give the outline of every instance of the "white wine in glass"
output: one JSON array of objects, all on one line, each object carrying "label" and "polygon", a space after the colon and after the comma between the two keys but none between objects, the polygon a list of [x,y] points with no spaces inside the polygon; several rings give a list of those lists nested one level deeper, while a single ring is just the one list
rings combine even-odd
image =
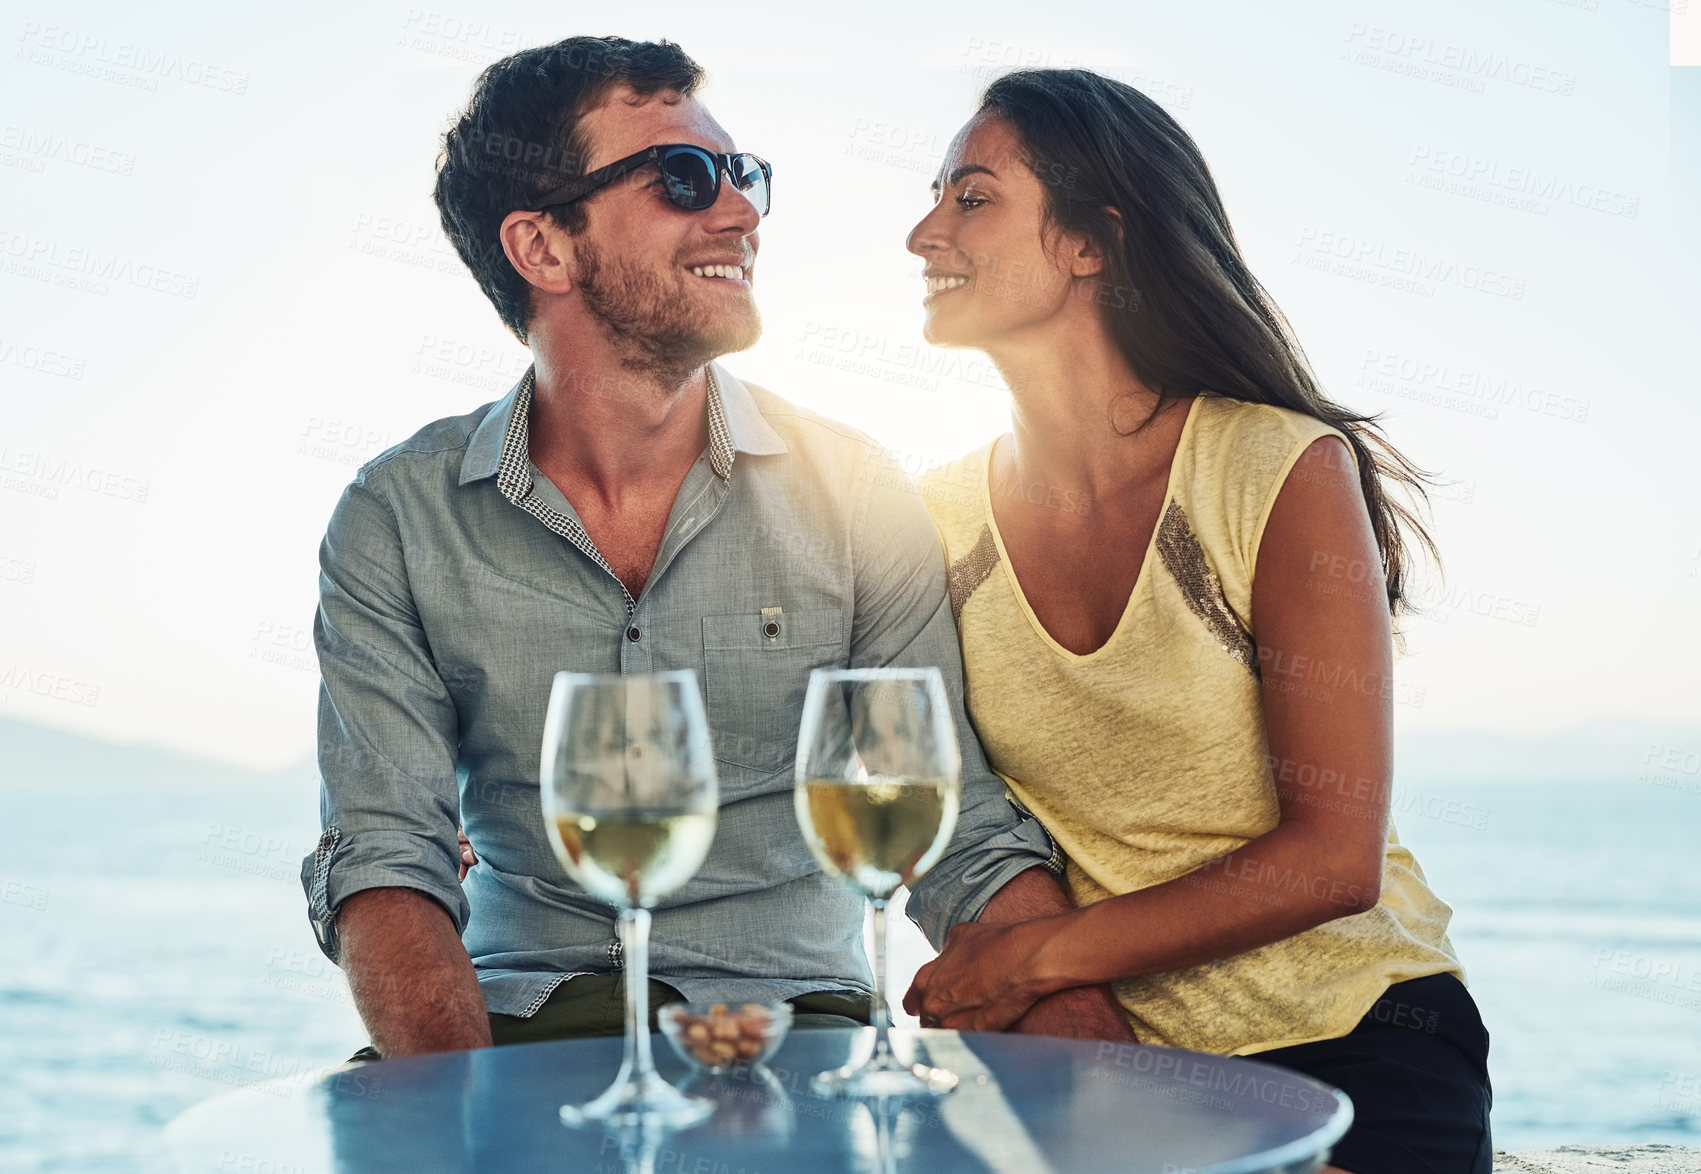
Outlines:
[{"label": "white wine in glass", "polygon": [[678,671],[646,675],[555,674],[545,726],[540,777],[544,822],[557,857],[570,876],[589,893],[619,910],[618,925],[625,967],[626,1029],[623,1064],[612,1087],[586,1105],[561,1107],[561,1120],[570,1125],[684,1127],[702,1120],[714,1110],[710,1100],[681,1093],[654,1071],[649,1028],[647,948],[651,906],[681,888],[701,867],[713,841],[717,823],[717,788],[707,724],[694,672]]},{"label": "white wine in glass", "polygon": [[816,670],[811,675],[801,724],[796,765],[795,809],[807,845],[824,870],[862,892],[872,906],[875,949],[872,1053],[860,1062],[817,1075],[811,1087],[819,1096],[882,1097],[943,1094],[956,1086],[957,1076],[943,1069],[900,1062],[890,1048],[885,988],[886,907],[895,890],[923,876],[940,859],[955,827],[960,799],[960,754],[947,695],[937,668]]},{"label": "white wine in glass", "polygon": [[568,871],[592,896],[617,907],[634,906],[646,908],[682,887],[698,871],[714,838],[717,822],[715,813],[634,810],[611,816],[568,813],[556,814],[553,842]]},{"label": "white wine in glass", "polygon": [[825,870],[851,884],[872,899],[888,900],[900,885],[906,885],[926,873],[943,853],[957,816],[959,789],[955,779],[889,779],[877,776],[866,781],[849,783],[825,779],[809,779],[795,792],[801,826],[812,830],[812,848]]}]

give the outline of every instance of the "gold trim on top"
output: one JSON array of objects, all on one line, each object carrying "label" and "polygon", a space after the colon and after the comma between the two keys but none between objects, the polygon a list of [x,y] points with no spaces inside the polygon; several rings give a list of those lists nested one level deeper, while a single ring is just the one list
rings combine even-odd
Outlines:
[{"label": "gold trim on top", "polygon": [[1255,678],[1260,676],[1255,641],[1228,604],[1220,579],[1211,567],[1182,507],[1172,501],[1161,518],[1156,537],[1158,550],[1164,565],[1180,588],[1189,607],[1203,622],[1223,651],[1250,671]]},{"label": "gold trim on top", "polygon": [[1000,555],[989,526],[984,525],[973,548],[963,556],[950,564],[947,575],[947,586],[954,621],[960,622],[963,609],[972,593],[986,581],[998,564]]}]

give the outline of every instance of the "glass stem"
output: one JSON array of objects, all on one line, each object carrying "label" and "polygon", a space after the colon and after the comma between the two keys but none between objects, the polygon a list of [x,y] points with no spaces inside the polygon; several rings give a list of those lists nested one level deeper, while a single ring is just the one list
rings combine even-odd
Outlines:
[{"label": "glass stem", "polygon": [[642,1081],[650,1078],[654,1070],[648,1019],[648,972],[647,949],[651,915],[645,908],[632,907],[621,910],[618,923],[625,970],[625,1001],[626,1023],[623,1068],[629,1079]]},{"label": "glass stem", "polygon": [[888,1006],[886,1001],[887,901],[883,898],[870,898],[874,947],[874,964],[873,969],[874,985],[872,1023],[876,1030],[875,1045],[872,1062],[878,1066],[892,1062],[892,1054],[888,1037]]}]

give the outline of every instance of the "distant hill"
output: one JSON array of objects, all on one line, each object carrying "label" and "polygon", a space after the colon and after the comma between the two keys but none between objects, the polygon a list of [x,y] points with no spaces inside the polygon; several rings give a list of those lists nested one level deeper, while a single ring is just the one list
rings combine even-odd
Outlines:
[{"label": "distant hill", "polygon": [[0,718],[0,786],[11,784],[122,782],[143,786],[225,783],[233,781],[288,783],[297,780],[316,780],[316,770],[308,761],[280,771],[262,772],[143,743],[116,743],[35,724]]}]

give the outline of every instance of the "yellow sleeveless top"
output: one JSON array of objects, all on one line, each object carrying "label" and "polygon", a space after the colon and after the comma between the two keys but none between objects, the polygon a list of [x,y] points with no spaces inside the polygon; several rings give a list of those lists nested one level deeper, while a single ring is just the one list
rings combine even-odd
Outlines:
[{"label": "yellow sleeveless top", "polygon": [[[1077,655],[1050,639],[1018,588],[992,514],[989,481],[990,445],[928,475],[920,485],[948,553],[950,595],[964,654],[968,707],[991,764],[1067,853],[1066,889],[1077,907],[1191,873],[1277,826],[1279,810],[1266,741],[1251,609],[1253,571],[1264,526],[1288,471],[1313,440],[1339,432],[1301,413],[1214,396],[1199,396],[1192,405],[1173,461],[1165,505],[1121,622],[1103,648]],[[1422,871],[1390,825],[1378,906],[1215,963],[1119,981],[1114,987],[1140,1042],[1238,1056],[1347,1034],[1393,982],[1462,969],[1445,932],[1452,910],[1428,889]],[[1078,504],[1061,498],[1049,504],[1069,510]],[[1355,802],[1349,793],[1318,801]]]}]

